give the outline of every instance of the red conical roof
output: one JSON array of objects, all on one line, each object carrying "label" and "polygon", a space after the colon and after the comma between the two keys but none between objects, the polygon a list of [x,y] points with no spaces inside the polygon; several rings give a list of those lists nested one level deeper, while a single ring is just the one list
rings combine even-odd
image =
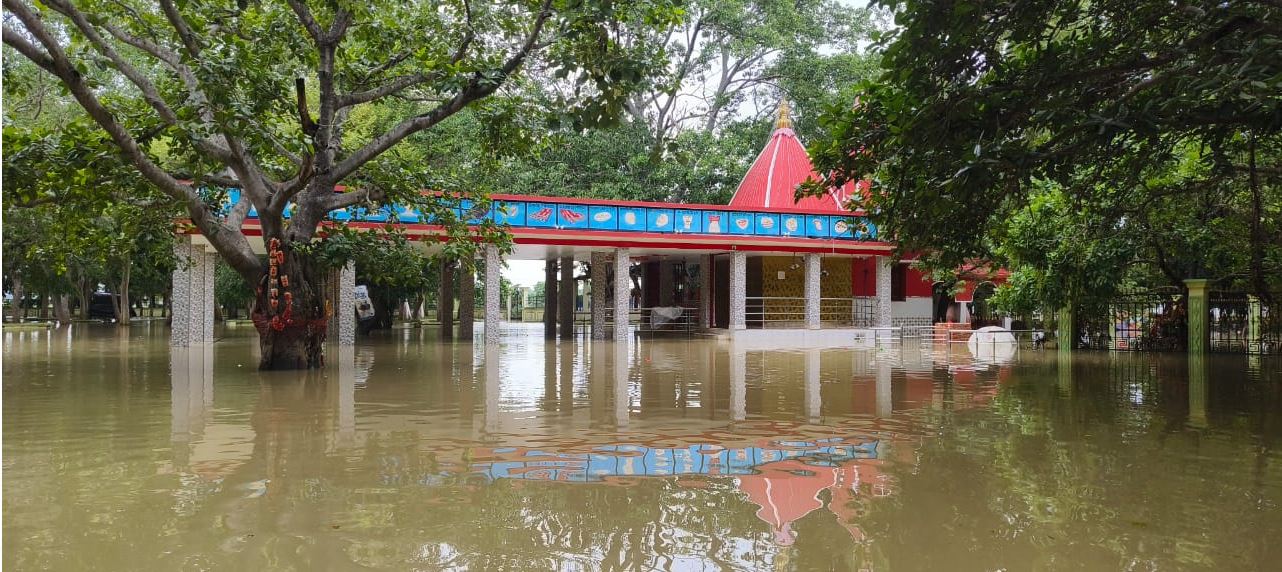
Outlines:
[{"label": "red conical roof", "polygon": [[795,208],[814,211],[844,213],[830,192],[818,197],[805,197],[798,201],[793,200],[798,185],[810,178],[818,179],[806,150],[796,136],[791,126],[787,104],[782,102],[775,129],[766,145],[745,175],[729,203],[731,207],[746,209],[771,208]]}]

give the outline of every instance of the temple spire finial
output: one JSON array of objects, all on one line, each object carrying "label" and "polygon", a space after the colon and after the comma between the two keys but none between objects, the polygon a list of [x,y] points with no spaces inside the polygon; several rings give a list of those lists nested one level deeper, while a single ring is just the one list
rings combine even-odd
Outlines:
[{"label": "temple spire finial", "polygon": [[793,125],[790,115],[790,107],[786,99],[781,99],[777,114],[776,129],[791,129]]}]

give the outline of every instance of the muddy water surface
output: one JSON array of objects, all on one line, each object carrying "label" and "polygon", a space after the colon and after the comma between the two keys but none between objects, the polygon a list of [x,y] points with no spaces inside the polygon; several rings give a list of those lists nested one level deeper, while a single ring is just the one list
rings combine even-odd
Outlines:
[{"label": "muddy water surface", "polygon": [[1086,353],[1065,361],[1052,351],[1021,350],[1009,358],[977,360],[964,347],[896,346],[874,350],[748,351],[711,340],[546,343],[537,327],[508,326],[500,346],[440,343],[430,332],[397,330],[344,351],[331,347],[329,367],[319,372],[257,372],[252,332],[227,328],[209,349],[170,350],[162,327],[138,325],[121,334],[109,326],[3,334],[3,565],[14,570],[1144,570],[1274,570],[1282,560],[1282,364],[1275,359]]}]

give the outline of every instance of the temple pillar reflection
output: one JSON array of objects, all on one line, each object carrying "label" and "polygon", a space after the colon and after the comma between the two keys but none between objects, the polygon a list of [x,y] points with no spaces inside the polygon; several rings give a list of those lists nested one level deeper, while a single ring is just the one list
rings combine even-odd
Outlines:
[{"label": "temple pillar reflection", "polygon": [[1206,357],[1205,353],[1189,352],[1188,357],[1188,404],[1189,408],[1188,423],[1191,427],[1202,428],[1207,427],[1207,404],[1209,393],[1209,389],[1207,381],[1207,370]]},{"label": "temple pillar reflection", "polygon": [[484,399],[483,432],[487,435],[492,435],[500,432],[501,427],[500,410],[500,353],[498,344],[487,343],[484,347],[482,365],[481,364],[484,392]]},{"label": "temple pillar reflection", "polygon": [[355,445],[355,390],[357,386],[355,356],[355,348],[350,345],[341,345],[338,349],[338,420],[338,445],[344,447],[349,447]]},{"label": "temple pillar reflection", "polygon": [[819,349],[808,349],[805,354],[805,411],[807,419],[810,423],[818,423],[820,419],[822,406],[821,387],[821,353]]},{"label": "temple pillar reflection", "polygon": [[731,418],[736,421],[740,421],[746,419],[746,351],[731,345],[729,352],[730,402]]},{"label": "temple pillar reflection", "polygon": [[884,418],[891,417],[893,413],[892,382],[892,369],[889,360],[879,358],[876,362],[876,416]]},{"label": "temple pillar reflection", "polygon": [[630,407],[630,393],[629,384],[630,380],[629,345],[626,341],[615,341],[614,346],[614,355],[612,363],[613,375],[614,409],[615,423],[617,427],[624,427],[628,424]]},{"label": "temple pillar reflection", "polygon": [[184,467],[188,464],[191,451],[190,444],[203,436],[208,414],[212,409],[213,401],[213,347],[206,344],[198,347],[173,347],[170,351],[171,403],[171,444],[175,466]]}]

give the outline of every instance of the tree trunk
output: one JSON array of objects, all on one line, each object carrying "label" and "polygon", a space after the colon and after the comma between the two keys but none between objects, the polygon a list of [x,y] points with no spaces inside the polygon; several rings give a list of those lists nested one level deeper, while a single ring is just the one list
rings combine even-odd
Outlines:
[{"label": "tree trunk", "polygon": [[38,317],[40,320],[44,320],[48,318],[48,301],[49,295],[41,291],[38,295],[39,304],[38,307]]},{"label": "tree trunk", "polygon": [[452,261],[441,259],[440,264],[441,272],[437,314],[442,339],[453,339],[454,288],[454,270]]},{"label": "tree trunk", "polygon": [[20,322],[25,319],[24,298],[25,294],[23,281],[19,274],[15,274],[12,278],[13,300],[10,308],[11,316],[11,321]]},{"label": "tree trunk", "polygon": [[129,290],[132,260],[125,260],[123,264],[121,275],[121,280],[115,286],[116,292],[113,293],[113,307],[117,321],[117,326],[125,327],[130,325],[130,320],[131,308],[128,294]]},{"label": "tree trunk", "polygon": [[262,277],[256,292],[256,303],[251,317],[260,336],[260,370],[319,368],[324,365],[323,348],[327,333],[328,319],[332,309],[325,298],[325,294],[329,271],[291,248],[282,245],[278,238],[269,238],[268,243],[269,272]]},{"label": "tree trunk", "polygon": [[459,274],[459,287],[460,291],[458,316],[459,324],[459,338],[464,339],[472,339],[474,331],[475,305],[475,279],[474,270],[466,264],[461,264]]},{"label": "tree trunk", "polygon": [[71,320],[70,296],[66,294],[58,294],[55,299],[55,304],[54,308],[55,318],[61,325],[68,325]]},{"label": "tree trunk", "polygon": [[79,279],[76,284],[76,293],[80,307],[79,308],[79,317],[83,320],[90,320],[90,306],[92,298],[92,288],[86,279]]}]

